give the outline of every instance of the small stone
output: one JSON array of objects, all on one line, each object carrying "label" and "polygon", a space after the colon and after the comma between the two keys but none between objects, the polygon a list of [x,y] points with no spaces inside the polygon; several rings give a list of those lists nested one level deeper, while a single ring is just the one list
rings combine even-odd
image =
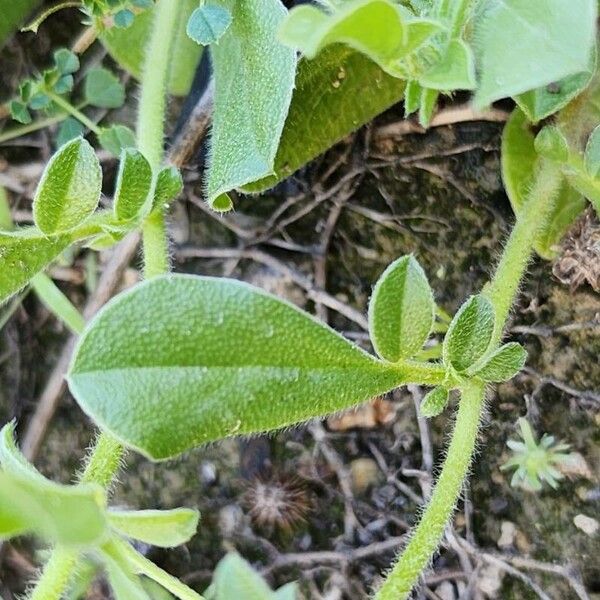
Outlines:
[{"label": "small stone", "polygon": [[516,532],[516,527],[514,523],[509,521],[503,521],[501,524],[501,533],[500,537],[497,542],[498,548],[504,549],[512,547],[514,544]]},{"label": "small stone", "polygon": [[564,475],[570,478],[574,478],[579,477],[591,480],[594,478],[591,470],[584,457],[578,452],[569,453],[568,459],[558,464],[558,470]]},{"label": "small stone", "polygon": [[600,523],[595,519],[583,514],[579,514],[574,517],[573,521],[576,527],[585,533],[589,536],[592,536],[596,534],[600,528]]},{"label": "small stone", "polygon": [[373,459],[367,458],[360,458],[351,462],[350,467],[351,483],[354,493],[360,495],[376,484],[377,484],[380,479],[381,475],[378,465]]},{"label": "small stone", "polygon": [[203,484],[207,486],[213,485],[217,479],[217,471],[215,466],[213,462],[207,461],[202,461],[200,468],[200,479]]},{"label": "small stone", "polygon": [[483,594],[489,598],[497,598],[502,585],[502,578],[504,573],[497,565],[489,564],[482,568],[478,580],[478,588]]}]

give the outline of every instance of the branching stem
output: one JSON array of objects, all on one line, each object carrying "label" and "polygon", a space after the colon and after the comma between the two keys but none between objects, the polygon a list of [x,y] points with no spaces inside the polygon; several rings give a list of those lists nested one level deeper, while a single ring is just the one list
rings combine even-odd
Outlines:
[{"label": "branching stem", "polygon": [[[476,443],[485,391],[484,384],[472,379],[463,386],[455,425],[445,462],[429,503],[407,546],[385,582],[376,595],[376,600],[402,600],[407,598],[440,544],[445,528],[452,516],[470,466]],[[509,237],[493,278],[483,290],[495,307],[496,323],[492,344],[497,345],[501,339],[510,311],[531,256],[536,241],[548,224],[562,180],[559,168],[551,162],[544,161],[541,165],[532,188]]]}]

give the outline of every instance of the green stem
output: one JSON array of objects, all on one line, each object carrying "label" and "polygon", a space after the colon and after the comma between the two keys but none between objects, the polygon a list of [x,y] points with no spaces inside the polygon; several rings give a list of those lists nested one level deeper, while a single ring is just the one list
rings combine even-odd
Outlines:
[{"label": "green stem", "polygon": [[376,600],[401,600],[407,598],[422,572],[430,561],[432,556],[439,546],[448,521],[453,512],[457,502],[473,456],[479,425],[484,392],[484,384],[468,384],[463,390],[452,438],[443,467],[442,472],[436,484],[428,506],[412,536],[408,545],[383,585],[375,596]]},{"label": "green stem", "polygon": [[[473,380],[464,385],[455,426],[445,462],[429,503],[407,547],[376,596],[376,600],[401,600],[408,597],[420,574],[427,565],[440,544],[445,528],[452,515],[471,462],[477,436],[485,390],[484,384]],[[562,176],[557,166],[545,160],[540,166],[533,186],[510,235],[492,281],[483,290],[494,306],[496,317],[496,326],[492,343],[496,345],[500,340],[512,305],[532,254],[536,241],[548,225],[562,180]]]},{"label": "green stem", "polygon": [[84,114],[61,96],[53,92],[46,92],[49,98],[66,112],[73,116],[97,136],[101,135],[101,128]]},{"label": "green stem", "polygon": [[4,132],[0,133],[0,143],[15,139],[30,133],[34,132],[65,120],[68,115],[63,113],[45,119],[37,120],[29,124],[17,127],[13,127]]},{"label": "green stem", "polygon": [[[166,94],[175,37],[180,18],[181,0],[160,0],[155,9],[156,15],[145,57],[142,81],[142,90],[138,110],[138,124],[137,129],[138,149],[150,163],[156,175],[162,163],[164,148],[164,117],[166,105]],[[150,278],[169,271],[168,241],[165,222],[164,207],[159,207],[147,217],[142,227],[145,268],[145,277]]]},{"label": "green stem", "polygon": [[562,175],[558,166],[549,161],[543,161],[525,204],[521,209],[515,225],[509,237],[493,278],[483,291],[495,307],[496,325],[492,345],[497,344],[501,339],[506,322],[532,254],[536,241],[548,225],[562,181]]},{"label": "green stem", "polygon": [[52,553],[36,586],[29,596],[27,600],[57,600],[61,598],[70,581],[78,559],[78,551],[58,546],[53,549]]}]

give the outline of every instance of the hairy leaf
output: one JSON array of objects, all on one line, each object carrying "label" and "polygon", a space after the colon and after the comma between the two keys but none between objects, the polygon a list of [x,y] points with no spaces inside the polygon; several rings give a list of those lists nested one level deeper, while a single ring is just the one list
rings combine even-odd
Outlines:
[{"label": "hairy leaf", "polygon": [[52,157],[46,167],[36,191],[33,203],[33,214],[35,223],[42,232],[49,235],[67,231],[79,225],[94,212],[100,199],[102,176],[100,164],[94,150],[84,138],[77,138],[62,146]]},{"label": "hairy leaf", "polygon": [[586,172],[591,178],[598,178],[600,174],[600,124],[593,131],[588,139],[586,146],[584,158],[584,164]]},{"label": "hairy leaf", "polygon": [[469,298],[460,308],[452,320],[445,337],[443,350],[444,362],[453,366],[460,373],[466,370],[483,356],[489,346],[494,329],[494,309],[490,301],[484,295],[474,295]]},{"label": "hairy leaf", "polygon": [[223,6],[231,12],[233,21],[218,43],[211,47],[215,77],[215,103],[207,180],[207,193],[209,202],[233,189],[271,175],[280,138],[291,100],[294,84],[296,64],[295,51],[280,44],[275,34],[287,11],[279,0],[223,0]]},{"label": "hairy leaf", "polygon": [[561,163],[568,161],[569,150],[566,138],[558,128],[551,125],[547,125],[541,129],[535,138],[534,143],[535,151],[541,156]]},{"label": "hairy leaf", "polygon": [[0,463],[2,467],[0,474],[0,537],[13,535],[17,533],[32,532],[49,541],[65,544],[85,545],[94,543],[104,534],[106,526],[104,512],[106,499],[104,491],[99,486],[92,484],[83,484],[72,486],[62,485],[48,480],[33,467],[18,450],[14,442],[12,424],[7,424],[0,433]]},{"label": "hairy leaf", "polygon": [[240,600],[272,600],[276,597],[264,579],[253,569],[251,565],[236,552],[230,552],[220,561],[216,567],[211,588],[212,595],[208,597],[217,600],[224,600],[236,598]]},{"label": "hairy leaf", "polygon": [[332,14],[328,14],[314,6],[302,5],[293,9],[282,25],[280,36],[285,43],[299,50],[309,58],[313,58],[326,46],[336,43],[343,43],[366,55],[391,75],[401,77],[405,75],[406,69],[400,62],[443,28],[440,24],[422,19],[411,18],[409,13],[390,0],[349,0],[336,7]]},{"label": "hairy leaf", "polygon": [[429,70],[419,77],[419,82],[422,86],[438,90],[448,90],[463,89],[468,90],[476,88],[475,67],[475,62],[472,50],[463,40],[457,39],[450,41],[442,60],[436,64]]},{"label": "hairy leaf", "polygon": [[183,188],[183,180],[181,174],[177,168],[172,166],[162,169],[158,175],[154,194],[153,209],[160,206],[166,207],[166,205],[178,196],[181,192]]},{"label": "hairy leaf", "polygon": [[94,106],[104,108],[118,108],[124,104],[125,98],[125,91],[124,87],[117,77],[111,72],[104,68],[100,67],[89,70],[86,75],[84,85],[84,95],[87,102]]},{"label": "hairy leaf", "polygon": [[478,43],[478,60],[481,74],[479,87],[475,99],[477,106],[484,106],[498,99],[523,93],[587,70],[596,32],[597,0],[547,0],[535,2],[524,2],[520,0],[491,0],[485,4],[480,17],[476,22],[474,36]]},{"label": "hairy leaf", "polygon": [[[364,55],[347,47],[336,45],[325,49],[313,60],[303,59],[299,62],[293,98],[276,155],[273,175],[242,187],[245,192],[260,192],[272,187],[355,130],[402,99],[405,87],[404,82],[387,74]],[[360,96],[360,102],[355,101]]]},{"label": "hairy leaf", "polygon": [[190,509],[181,508],[170,510],[156,510],[122,511],[112,510],[107,514],[110,526],[124,536],[138,540],[151,545],[168,548],[178,546],[188,541],[196,533],[199,517],[198,511]]},{"label": "hairy leaf", "polygon": [[70,389],[83,409],[100,425],[128,445],[155,459],[164,459],[206,442],[232,435],[265,431],[290,425],[313,416],[329,413],[362,402],[396,386],[412,374],[408,366],[381,363],[299,309],[246,284],[232,280],[180,275],[170,275],[149,280],[113,300],[94,318],[81,338],[68,377]]},{"label": "hairy leaf", "polygon": [[400,359],[414,356],[421,350],[433,327],[435,316],[435,301],[425,273],[413,255],[399,258],[388,266],[375,285],[369,306],[369,331],[375,349],[381,357],[392,362]]},{"label": "hairy leaf", "polygon": [[53,236],[47,236],[43,234],[36,228],[32,227],[9,232],[0,232],[0,303],[2,303],[25,286],[32,278],[49,264],[64,250],[68,247],[73,240],[70,234],[61,234]]},{"label": "hairy leaf", "polygon": [[[518,215],[533,184],[533,179],[538,166],[539,159],[535,147],[535,136],[522,110],[516,109],[510,117],[503,131],[501,159],[503,182],[514,212]],[[549,224],[535,245],[536,252],[544,258],[551,259],[557,254],[555,248],[564,234],[586,206],[585,199],[565,181],[561,186]]]},{"label": "hairy leaf", "polygon": [[421,402],[420,409],[421,414],[427,418],[434,417],[442,413],[448,403],[449,398],[449,394],[448,390],[440,386],[438,386],[427,393]]},{"label": "hairy leaf", "polygon": [[110,544],[106,544],[103,549],[102,558],[107,575],[109,584],[116,600],[151,600],[151,598],[143,587],[141,578],[132,572],[128,564],[117,552],[113,550]]},{"label": "hairy leaf", "polygon": [[228,10],[220,6],[212,4],[203,4],[193,12],[188,21],[187,28],[187,35],[198,44],[205,45],[213,44],[219,40],[231,24],[232,16]]},{"label": "hairy leaf", "polygon": [[[139,80],[141,77],[145,53],[146,43],[149,38],[152,25],[153,9],[149,9],[135,16],[132,26],[124,29],[114,27],[102,33],[100,39],[115,61]],[[198,5],[198,0],[180,0],[184,3],[180,16],[180,20],[173,51],[173,57],[168,86],[170,93],[180,96],[185,96],[190,90],[195,72],[203,49],[186,35],[186,27],[189,17]]]},{"label": "hairy leaf", "polygon": [[512,342],[502,346],[492,354],[482,367],[477,370],[474,374],[487,382],[502,382],[512,379],[523,367],[527,358],[527,352],[520,344]]},{"label": "hairy leaf", "polygon": [[[139,216],[148,198],[152,185],[152,170],[146,158],[137,150],[128,149],[122,152],[115,192],[114,203],[114,212],[117,219],[128,220],[133,219]],[[148,204],[147,209],[152,208]]]}]

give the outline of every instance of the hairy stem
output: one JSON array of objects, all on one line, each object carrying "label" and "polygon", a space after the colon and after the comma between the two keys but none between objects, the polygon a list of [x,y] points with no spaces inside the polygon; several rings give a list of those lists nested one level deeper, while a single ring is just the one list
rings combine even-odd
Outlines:
[{"label": "hairy stem", "polygon": [[[429,503],[405,550],[376,596],[376,600],[401,600],[408,597],[420,574],[426,567],[440,544],[445,528],[452,515],[471,462],[478,431],[482,404],[485,394],[485,385],[474,380],[463,386],[456,423],[445,462]],[[494,306],[496,318],[493,346],[500,341],[512,305],[532,254],[536,241],[547,227],[562,180],[562,175],[555,164],[545,160],[541,165],[532,188],[506,244],[492,281],[483,290]]]},{"label": "hairy stem", "polygon": [[[152,34],[146,49],[144,73],[138,119],[138,147],[151,164],[155,173],[162,162],[164,135],[163,123],[166,100],[166,88],[172,44],[175,36],[181,2],[177,0],[160,0],[156,6]],[[30,594],[30,600],[59,600],[65,592],[79,559],[78,552],[55,547],[36,586]],[[101,433],[89,455],[80,480],[84,482],[95,482],[106,488],[110,486],[120,466],[124,448],[108,434]],[[152,214],[148,220],[151,224],[152,233],[148,239],[144,228],[144,251],[149,250],[153,262],[147,272],[155,275],[168,269],[167,246],[162,212],[156,217]],[[158,260],[157,228],[162,228],[161,247],[166,250]],[[59,97],[58,104],[72,114],[76,109]]]},{"label": "hairy stem", "polygon": [[529,263],[536,240],[547,227],[562,180],[560,169],[551,161],[543,161],[525,204],[522,208],[515,225],[509,237],[493,278],[483,291],[494,305],[496,316],[496,325],[492,345],[499,342],[522,279]]},{"label": "hairy stem", "polygon": [[433,491],[429,504],[412,536],[408,545],[383,585],[375,596],[376,600],[402,600],[408,596],[439,545],[448,521],[454,510],[472,459],[478,431],[484,392],[484,384],[469,384],[463,389],[451,442],[447,454],[442,471]]},{"label": "hairy stem", "polygon": [[[154,25],[146,52],[142,83],[142,89],[138,111],[138,125],[137,130],[138,148],[152,166],[155,176],[163,160],[164,144],[164,118],[166,103],[166,93],[175,36],[180,16],[181,0],[160,0],[155,9],[156,13]],[[167,272],[169,268],[168,241],[165,223],[164,207],[160,206],[149,215],[143,225],[143,238],[145,269],[145,277],[149,278]]]}]

